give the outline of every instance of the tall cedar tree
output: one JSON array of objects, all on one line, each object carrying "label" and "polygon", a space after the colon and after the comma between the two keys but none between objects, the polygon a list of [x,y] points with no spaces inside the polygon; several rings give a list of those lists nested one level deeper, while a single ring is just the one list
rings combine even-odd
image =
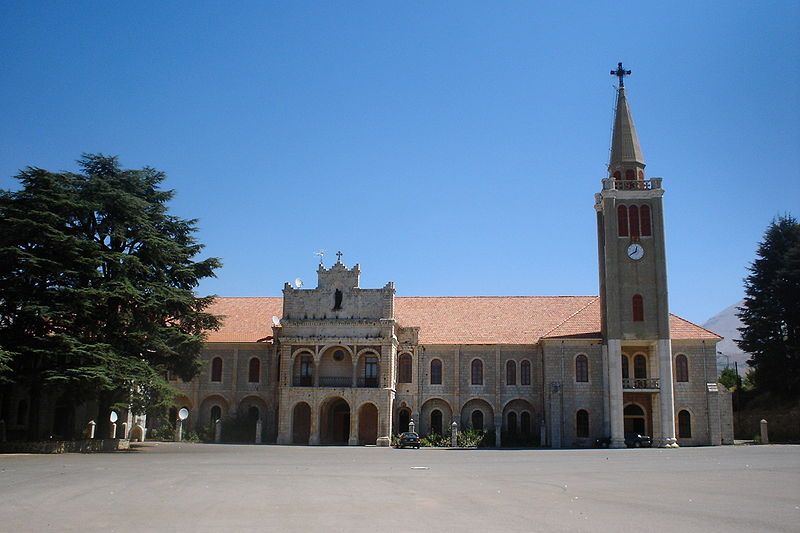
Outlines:
[{"label": "tall cedar tree", "polygon": [[745,280],[745,300],[738,316],[742,319],[741,338],[737,343],[741,349],[751,354],[748,364],[753,368],[752,378],[756,389],[784,398],[797,398],[800,394],[800,304],[800,224],[792,217],[788,215],[777,218],[771,223],[757,251],[757,258],[750,268],[750,274]]},{"label": "tall cedar tree", "polygon": [[154,169],[122,170],[116,157],[85,155],[79,160],[80,173],[55,173],[30,167],[16,175],[22,186],[18,192],[0,191],[0,352],[10,368],[5,377],[26,387],[30,390],[29,438],[38,438],[38,411],[43,393],[55,399],[67,414],[79,403],[95,399],[99,404],[98,431],[103,431],[110,407],[131,402],[137,411],[167,400],[172,391],[164,376],[168,370],[188,381],[200,370],[199,354],[207,331],[219,328],[218,318],[205,311],[214,299],[193,294],[200,280],[212,276],[221,263],[216,257],[195,261],[203,246],[195,240],[196,222],[169,215],[167,204],[175,193],[158,189],[166,175]]}]

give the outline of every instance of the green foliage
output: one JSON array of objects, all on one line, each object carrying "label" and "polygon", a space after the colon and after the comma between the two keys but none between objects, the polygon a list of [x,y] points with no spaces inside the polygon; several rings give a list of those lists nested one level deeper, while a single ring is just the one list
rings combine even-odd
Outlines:
[{"label": "green foliage", "polygon": [[738,382],[739,378],[736,372],[731,366],[727,368],[723,369],[718,378],[718,382],[725,386],[729,390],[735,390],[738,386]]},{"label": "green foliage", "polygon": [[469,429],[464,431],[459,432],[457,436],[457,443],[459,447],[466,448],[473,448],[483,444],[486,437],[486,432],[482,430]]},{"label": "green foliage", "polygon": [[436,433],[432,433],[420,438],[421,446],[426,447],[450,447],[451,443],[450,438]]},{"label": "green foliage", "polygon": [[737,343],[741,349],[752,354],[748,363],[753,369],[752,382],[759,391],[768,392],[783,398],[795,398],[800,396],[800,297],[800,224],[793,217],[786,215],[777,218],[770,224],[757,251],[757,257],[749,269],[750,273],[745,280],[745,301],[738,314],[742,321],[741,338]]},{"label": "green foliage", "polygon": [[162,376],[169,370],[189,381],[199,371],[204,332],[219,327],[218,318],[206,312],[213,298],[195,296],[194,291],[201,279],[212,276],[221,263],[215,258],[194,260],[204,247],[195,240],[196,221],[170,216],[167,205],[175,193],[159,189],[166,176],[156,169],[122,170],[116,157],[85,155],[79,160],[80,173],[55,172],[29,167],[16,176],[22,187],[17,191],[0,191],[0,373],[30,387],[33,395],[46,390],[60,393],[75,403],[97,399],[103,412],[118,402],[127,404],[133,395],[134,411],[143,412],[147,407],[166,404],[172,389]]},{"label": "green foliage", "polygon": [[152,424],[157,427],[149,429],[147,437],[149,440],[164,441],[173,441],[175,428],[166,417],[159,418],[156,424]]}]

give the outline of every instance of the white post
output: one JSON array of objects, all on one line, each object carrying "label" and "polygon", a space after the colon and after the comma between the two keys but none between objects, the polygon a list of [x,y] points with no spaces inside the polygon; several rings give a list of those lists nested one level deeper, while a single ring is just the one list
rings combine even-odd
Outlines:
[{"label": "white post", "polygon": [[415,424],[413,418],[411,418],[409,422],[409,431],[412,432],[416,432],[415,429]]},{"label": "white post", "polygon": [[456,421],[453,421],[451,425],[451,447],[455,448],[458,447],[457,439],[458,429],[458,425]]},{"label": "white post", "polygon": [[678,447],[675,432],[675,419],[673,391],[672,352],[670,339],[660,339],[657,343],[657,355],[659,363],[659,388],[660,410],[662,441],[659,443],[661,447]]},{"label": "white post", "polygon": [[110,424],[109,433],[109,438],[111,439],[115,439],[116,437],[116,431],[117,425],[116,423],[112,423]]},{"label": "white post", "polygon": [[215,422],[215,435],[214,439],[215,443],[221,443],[222,425],[221,419],[217,419]]},{"label": "white post", "polygon": [[760,428],[761,444],[769,444],[768,431],[768,422],[763,418],[760,422]]},{"label": "white post", "polygon": [[122,425],[122,438],[124,439],[128,439],[128,422],[124,422]]},{"label": "white post", "polygon": [[94,439],[95,437],[95,431],[96,425],[95,421],[92,420],[91,419],[87,425],[87,438],[90,439]]},{"label": "white post", "polygon": [[257,444],[261,444],[262,442],[262,422],[260,418],[256,421],[255,429],[256,427],[255,443]]},{"label": "white post", "polygon": [[178,419],[177,418],[174,434],[174,441],[179,443],[182,439],[182,420]]}]

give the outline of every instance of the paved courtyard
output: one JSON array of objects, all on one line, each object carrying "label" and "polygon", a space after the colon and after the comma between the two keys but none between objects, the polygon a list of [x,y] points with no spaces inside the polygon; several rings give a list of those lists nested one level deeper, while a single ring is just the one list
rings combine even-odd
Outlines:
[{"label": "paved courtyard", "polygon": [[673,531],[800,531],[800,446],[748,446],[670,450],[399,450],[379,448],[245,446],[151,443],[136,451],[114,454],[0,455],[0,531],[411,531],[664,531],[666,525]]}]

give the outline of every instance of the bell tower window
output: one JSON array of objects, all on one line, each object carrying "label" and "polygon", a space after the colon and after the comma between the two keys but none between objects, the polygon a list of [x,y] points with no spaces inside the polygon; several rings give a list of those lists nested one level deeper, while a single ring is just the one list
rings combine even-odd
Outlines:
[{"label": "bell tower window", "polygon": [[620,205],[617,210],[618,212],[618,236],[623,237],[629,236],[628,212],[628,208],[624,205]]},{"label": "bell tower window", "polygon": [[651,211],[649,205],[641,205],[639,211],[640,220],[641,228],[641,236],[652,236],[651,219]]},{"label": "bell tower window", "polygon": [[631,237],[640,237],[640,226],[639,209],[636,205],[631,205],[628,209],[629,214],[630,234]]},{"label": "bell tower window", "polygon": [[644,321],[644,317],[643,298],[640,294],[635,294],[632,298],[632,320],[635,322],[640,322]]}]

